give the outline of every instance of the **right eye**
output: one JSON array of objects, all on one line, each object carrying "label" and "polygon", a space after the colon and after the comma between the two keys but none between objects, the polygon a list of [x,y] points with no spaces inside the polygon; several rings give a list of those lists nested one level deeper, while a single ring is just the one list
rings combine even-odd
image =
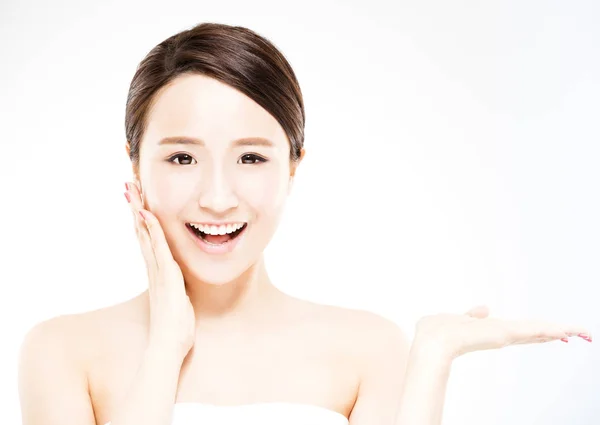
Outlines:
[{"label": "right eye", "polygon": [[192,165],[192,161],[196,160],[189,155],[187,154],[177,154],[169,158],[169,162],[175,163],[179,165]]}]

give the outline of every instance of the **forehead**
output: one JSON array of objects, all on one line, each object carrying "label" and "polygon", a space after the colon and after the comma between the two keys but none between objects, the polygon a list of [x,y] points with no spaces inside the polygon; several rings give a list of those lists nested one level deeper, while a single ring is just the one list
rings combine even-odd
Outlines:
[{"label": "forehead", "polygon": [[249,97],[228,85],[203,75],[194,74],[181,76],[159,91],[148,116],[148,124],[144,137],[144,143],[157,144],[161,138],[172,136],[189,136],[203,139],[207,145],[228,143],[234,140],[247,137],[263,137],[271,140],[278,146],[287,148],[288,142],[284,131],[275,118]]}]

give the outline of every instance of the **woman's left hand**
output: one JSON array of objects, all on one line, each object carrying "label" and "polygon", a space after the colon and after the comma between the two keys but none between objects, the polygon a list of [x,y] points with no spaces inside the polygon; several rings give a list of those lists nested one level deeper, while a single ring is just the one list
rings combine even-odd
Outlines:
[{"label": "woman's left hand", "polygon": [[502,348],[510,345],[540,343],[558,340],[568,341],[568,337],[576,336],[588,341],[592,341],[591,333],[585,328],[581,326],[560,324],[536,320],[505,320],[489,317],[489,310],[485,305],[470,310],[465,314],[441,314],[426,316],[419,320],[416,327],[415,339],[421,346],[430,347],[435,350],[439,350],[453,359],[469,352]]}]

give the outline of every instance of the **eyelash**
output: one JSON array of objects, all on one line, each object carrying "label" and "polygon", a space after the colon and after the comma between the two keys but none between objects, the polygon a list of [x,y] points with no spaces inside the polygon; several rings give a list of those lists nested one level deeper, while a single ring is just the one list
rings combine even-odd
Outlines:
[{"label": "eyelash", "polygon": [[[256,161],[245,165],[253,165],[255,164],[267,162],[267,159],[256,154],[249,153],[241,156],[239,161],[237,162],[240,163],[245,158],[247,159],[249,156],[252,160]],[[242,164],[244,164],[243,161]]]},{"label": "eyelash", "polygon": [[[243,154],[237,162],[246,165],[254,165],[259,163],[263,163],[268,161],[267,159],[256,154]],[[196,160],[188,154],[179,153],[181,154],[176,154],[169,158],[168,162],[174,163],[178,165],[194,165],[192,164],[182,164],[174,160],[178,159],[181,161],[181,157],[186,157],[187,160],[191,159],[192,161]],[[245,158],[254,161],[249,164],[241,162]]]},{"label": "eyelash", "polygon": [[194,161],[196,160],[189,155],[187,154],[176,154],[171,157],[170,157],[168,161],[177,165],[194,165],[192,164],[181,164],[177,162],[175,162],[176,159],[184,157],[190,158],[190,159]]}]

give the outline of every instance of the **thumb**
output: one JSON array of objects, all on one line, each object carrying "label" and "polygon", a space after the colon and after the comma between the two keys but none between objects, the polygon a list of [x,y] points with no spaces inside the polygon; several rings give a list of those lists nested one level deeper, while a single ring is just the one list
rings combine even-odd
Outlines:
[{"label": "thumb", "polygon": [[486,305],[482,305],[473,308],[469,310],[466,314],[467,315],[476,318],[486,318],[489,314],[489,309]]}]

